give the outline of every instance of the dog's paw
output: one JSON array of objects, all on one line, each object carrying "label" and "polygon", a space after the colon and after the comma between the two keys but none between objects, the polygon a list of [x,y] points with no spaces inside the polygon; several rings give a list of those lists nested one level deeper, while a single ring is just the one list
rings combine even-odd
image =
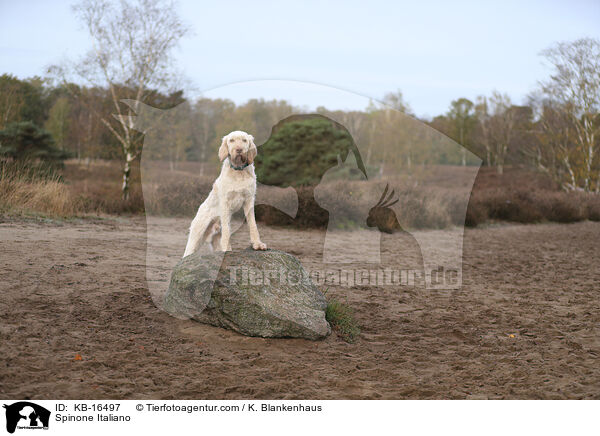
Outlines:
[{"label": "dog's paw", "polygon": [[267,249],[267,245],[264,243],[259,241],[252,244],[254,250],[265,250]]}]

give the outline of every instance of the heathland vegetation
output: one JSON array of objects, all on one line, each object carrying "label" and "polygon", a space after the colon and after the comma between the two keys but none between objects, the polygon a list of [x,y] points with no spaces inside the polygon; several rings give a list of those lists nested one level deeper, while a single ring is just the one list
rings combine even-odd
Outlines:
[{"label": "heathland vegetation", "polygon": [[[254,99],[238,105],[227,99],[187,98],[171,72],[171,50],[187,30],[173,12],[147,3],[143,12],[123,1],[119,9],[98,9],[95,0],[85,0],[75,9],[95,42],[95,50],[80,63],[52,66],[45,78],[20,79],[8,74],[0,75],[0,212],[5,213],[38,213],[63,216],[93,213],[142,213],[149,208],[158,213],[190,214],[208,190],[218,167],[216,153],[222,136],[232,130],[245,130],[266,141],[275,125],[288,116],[307,112],[287,101]],[[556,44],[542,53],[552,69],[522,104],[515,104],[507,95],[497,91],[471,100],[460,97],[450,103],[447,112],[431,119],[417,120],[400,91],[390,93],[359,111],[333,111],[320,106],[314,112],[342,126],[329,129],[310,120],[293,118],[266,143],[257,161],[258,173],[263,165],[264,179],[297,176],[291,185],[310,186],[319,181],[305,171],[321,162],[331,167],[337,148],[347,149],[346,141],[361,145],[361,172],[370,179],[402,173],[415,177],[426,167],[452,178],[460,178],[460,169],[483,163],[467,211],[467,224],[473,225],[491,219],[531,222],[548,220],[564,222],[599,218],[600,172],[600,41],[588,38]],[[451,212],[452,195],[436,193],[418,184],[397,193],[406,200],[404,221],[415,227],[439,227],[461,223]],[[177,116],[168,125],[169,147],[145,147],[143,134],[135,129],[133,118],[140,110],[140,103],[160,109],[177,108]],[[153,163],[162,180],[177,180],[177,184],[153,185],[158,202],[144,205],[139,172],[142,148],[147,161]],[[285,219],[264,211],[258,216],[273,223],[285,223]],[[315,218],[313,225],[323,225],[322,218]],[[106,29],[121,29],[110,34]],[[442,147],[449,143],[461,146]]]}]

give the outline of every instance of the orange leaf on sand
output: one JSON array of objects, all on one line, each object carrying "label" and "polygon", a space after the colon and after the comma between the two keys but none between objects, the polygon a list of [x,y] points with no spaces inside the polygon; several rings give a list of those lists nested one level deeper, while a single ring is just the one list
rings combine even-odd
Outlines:
[{"label": "orange leaf on sand", "polygon": [[516,335],[512,334],[507,335],[511,338],[515,338],[515,336]]},{"label": "orange leaf on sand", "polygon": [[82,356],[80,354],[76,354],[74,358],[75,361],[80,361],[82,360]]}]

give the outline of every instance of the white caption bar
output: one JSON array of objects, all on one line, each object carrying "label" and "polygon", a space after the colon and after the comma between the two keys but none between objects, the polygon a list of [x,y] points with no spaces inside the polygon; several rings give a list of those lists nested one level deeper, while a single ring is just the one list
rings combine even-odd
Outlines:
[{"label": "white caption bar", "polygon": [[[214,430],[228,434],[257,434],[266,435],[297,434],[324,434],[329,431],[338,434],[405,434],[409,435],[428,434],[492,435],[521,434],[582,434],[597,430],[595,418],[599,403],[595,401],[384,401],[268,401],[256,400],[234,401],[182,401],[160,400],[94,401],[0,400],[5,407],[0,420],[2,427],[1,434],[13,433],[22,436],[30,434],[84,435],[129,434],[159,435],[178,434],[213,434]],[[34,433],[35,429],[45,429],[44,433]]]}]

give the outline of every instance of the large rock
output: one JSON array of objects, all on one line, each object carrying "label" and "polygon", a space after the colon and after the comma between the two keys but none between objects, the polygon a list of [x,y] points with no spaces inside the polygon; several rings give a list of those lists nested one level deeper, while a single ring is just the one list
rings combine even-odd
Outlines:
[{"label": "large rock", "polygon": [[325,318],[326,301],[323,295],[312,282],[298,259],[291,255],[277,250],[257,251],[248,249],[234,252],[217,252],[208,254],[196,253],[182,259],[173,270],[169,287],[164,299],[164,309],[178,318],[191,318],[200,322],[230,329],[246,335],[266,337],[296,337],[316,340],[326,337],[332,330]]}]

